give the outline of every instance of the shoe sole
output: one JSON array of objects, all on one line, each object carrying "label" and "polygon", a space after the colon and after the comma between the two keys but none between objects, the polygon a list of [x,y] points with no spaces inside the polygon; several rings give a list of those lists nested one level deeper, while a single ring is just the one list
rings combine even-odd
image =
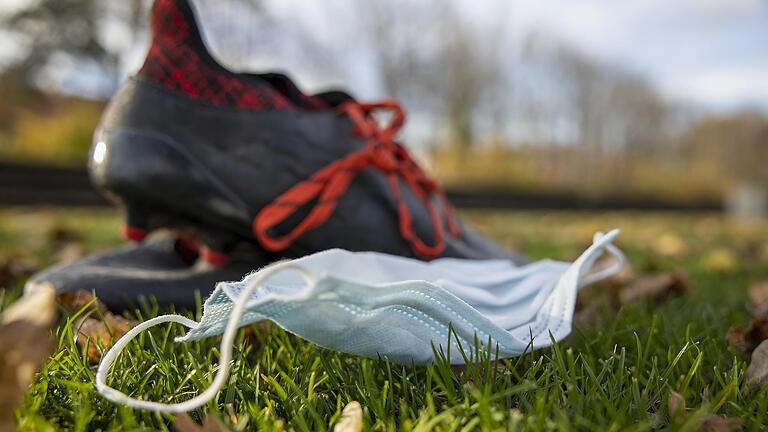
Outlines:
[{"label": "shoe sole", "polygon": [[185,250],[179,253],[196,254],[204,261],[216,267],[226,266],[233,258],[246,259],[253,256],[256,251],[263,253],[253,242],[240,238],[235,234],[193,221],[178,215],[172,215],[156,207],[150,210],[145,206],[138,205],[128,202],[123,202],[125,223],[120,229],[123,238],[134,243],[141,243],[153,232],[164,229],[168,229],[174,231],[180,240],[180,248]]},{"label": "shoe sole", "polygon": [[142,240],[141,244],[128,245],[82,258],[74,262],[52,266],[30,277],[24,287],[25,292],[30,292],[46,287],[53,287],[57,294],[72,293],[82,290],[96,293],[97,297],[111,310],[118,312],[140,306],[140,297],[153,298],[163,307],[173,306],[194,311],[200,306],[194,291],[199,291],[201,301],[213,290],[217,282],[239,280],[248,273],[269,263],[264,257],[245,262],[235,261],[224,267],[214,267],[198,261],[196,252],[191,255],[185,240],[176,238],[172,233],[166,232]]}]

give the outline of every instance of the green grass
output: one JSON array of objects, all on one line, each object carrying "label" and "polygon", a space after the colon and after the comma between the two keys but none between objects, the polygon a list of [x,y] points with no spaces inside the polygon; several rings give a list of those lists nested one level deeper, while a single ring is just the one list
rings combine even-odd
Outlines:
[{"label": "green grass", "polygon": [[[199,421],[208,412],[236,430],[277,430],[314,431],[331,429],[346,404],[356,399],[364,408],[364,427],[371,430],[646,430],[653,429],[698,430],[699,419],[710,413],[744,419],[744,430],[758,430],[768,423],[768,391],[743,389],[743,374],[750,357],[733,352],[724,337],[728,326],[749,320],[746,290],[751,280],[768,278],[768,226],[765,222],[735,223],[710,214],[649,214],[525,213],[473,213],[466,215],[481,229],[505,244],[539,258],[574,259],[589,242],[595,230],[623,229],[619,242],[638,271],[652,273],[683,268],[695,284],[694,292],[661,304],[639,303],[623,307],[617,314],[605,309],[601,326],[576,328],[571,337],[549,349],[494,363],[494,356],[481,353],[479,361],[460,371],[440,361],[430,366],[404,366],[332,352],[315,346],[272,326],[256,328],[252,335],[238,337],[229,383],[207,407],[190,414]],[[133,410],[112,404],[99,396],[94,387],[95,366],[88,363],[83,351],[73,343],[73,332],[65,315],[54,333],[57,349],[34,382],[17,414],[21,430],[166,430],[172,427],[173,416]],[[167,325],[140,336],[126,350],[111,373],[111,385],[136,397],[169,402],[186,400],[208,385],[216,370],[219,338],[178,345],[171,340],[185,331],[178,325]],[[13,255],[45,265],[54,260],[55,249],[48,233],[59,228],[80,234],[87,251],[117,245],[117,215],[110,211],[40,211],[4,210],[0,212],[0,259]],[[685,415],[669,419],[665,400],[672,389],[685,397],[688,409]],[[685,247],[670,256],[665,256],[657,238],[673,238]],[[164,312],[148,304],[134,314],[140,321]],[[9,284],[3,303],[15,296],[22,281]]]}]

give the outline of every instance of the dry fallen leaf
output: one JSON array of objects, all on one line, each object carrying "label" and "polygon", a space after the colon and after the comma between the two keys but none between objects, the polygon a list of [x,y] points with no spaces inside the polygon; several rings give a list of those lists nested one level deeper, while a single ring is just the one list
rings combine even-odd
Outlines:
[{"label": "dry fallen leaf", "polygon": [[86,313],[92,313],[98,311],[102,313],[106,313],[107,309],[105,305],[93,297],[93,295],[89,292],[84,290],[80,290],[74,293],[62,293],[57,296],[57,301],[67,310],[72,313],[76,313],[85,307],[90,304],[89,309]]},{"label": "dry fallen leaf", "polygon": [[212,416],[206,416],[201,426],[191,419],[188,414],[184,413],[185,414],[180,414],[175,417],[174,428],[177,432],[221,432],[225,430],[223,427],[218,424]]},{"label": "dry fallen leaf", "polygon": [[709,414],[702,419],[699,425],[701,431],[706,432],[732,432],[741,429],[743,423],[742,419],[735,417],[727,418],[713,414]]},{"label": "dry fallen leaf", "polygon": [[768,338],[768,321],[764,318],[757,318],[752,320],[746,328],[737,325],[733,325],[729,328],[726,336],[730,345],[738,352],[743,353],[747,353],[752,351],[762,342]]},{"label": "dry fallen leaf", "polygon": [[65,227],[59,226],[55,226],[48,231],[47,235],[48,241],[52,246],[54,250],[54,256],[57,262],[62,263],[69,263],[82,257],[85,253],[85,249],[82,243],[82,237],[80,233]]},{"label": "dry fallen leaf", "polygon": [[670,391],[668,396],[667,403],[667,407],[670,417],[674,417],[686,412],[686,403],[683,397],[678,393],[674,391]]},{"label": "dry fallen leaf", "polygon": [[586,300],[581,301],[577,299],[577,309],[574,314],[573,323],[581,327],[587,327],[592,326],[598,323],[604,309],[606,307],[616,310],[610,305],[609,296],[605,295],[606,296],[599,296]]},{"label": "dry fallen leaf", "polygon": [[687,249],[686,244],[679,235],[670,233],[663,234],[656,238],[652,248],[654,253],[664,257],[681,257],[686,253]]},{"label": "dry fallen leaf", "polygon": [[54,226],[49,229],[47,233],[48,241],[55,245],[59,245],[72,242],[77,242],[82,240],[82,236],[76,231],[66,227],[60,226]]},{"label": "dry fallen leaf", "polygon": [[618,272],[612,276],[606,281],[609,285],[617,287],[623,286],[628,284],[634,280],[638,277],[636,270],[632,266],[627,264]]},{"label": "dry fallen leaf", "polygon": [[75,261],[81,258],[85,255],[85,249],[82,243],[76,242],[71,242],[63,245],[55,254],[55,258],[56,262],[63,264],[64,263],[70,263]]},{"label": "dry fallen leaf", "polygon": [[[737,430],[741,428],[743,421],[739,418],[727,418],[714,414],[708,414],[699,423],[699,430],[709,432],[729,432]],[[670,391],[667,400],[667,407],[669,416],[673,419],[679,417],[683,417],[686,413],[686,403],[684,398],[678,393],[674,391]]]},{"label": "dry fallen leaf", "polygon": [[705,256],[702,263],[705,270],[716,272],[730,272],[736,269],[738,263],[737,258],[733,252],[725,248],[719,248],[712,251]]},{"label": "dry fallen leaf", "polygon": [[768,262],[768,243],[764,242],[760,248],[759,252],[758,253],[758,259],[763,262]]},{"label": "dry fallen leaf", "polygon": [[738,245],[738,254],[745,259],[751,261],[758,261],[762,259],[762,255],[764,246],[764,242],[762,239],[754,238],[742,241]]},{"label": "dry fallen leaf", "polygon": [[639,277],[621,289],[619,293],[619,301],[622,306],[642,300],[653,300],[657,302],[663,302],[672,294],[685,294],[692,290],[692,286],[685,275],[679,271],[664,274]]},{"label": "dry fallen leaf", "polygon": [[112,344],[112,342],[117,340],[130,330],[136,323],[126,319],[121,316],[107,312],[103,314],[103,321],[95,318],[86,318],[80,321],[77,326],[77,344],[82,347],[88,346],[87,356],[88,360],[93,363],[97,363],[101,357],[98,346],[109,348]]},{"label": "dry fallen leaf", "polygon": [[9,257],[0,263],[0,286],[7,286],[13,283],[19,279],[30,275],[34,272],[36,267],[32,262],[16,257]]},{"label": "dry fallen leaf", "polygon": [[768,339],[759,344],[752,354],[750,363],[745,372],[745,377],[747,386],[755,388],[756,387],[765,387],[768,383]]},{"label": "dry fallen leaf", "polygon": [[657,275],[638,276],[631,268],[625,270],[594,287],[583,290],[578,294],[574,322],[581,326],[592,326],[596,324],[602,315],[602,311],[607,308],[616,312],[621,306],[643,300],[650,300],[660,303],[664,301],[673,294],[685,294],[692,290],[692,285],[682,271],[678,271]]},{"label": "dry fallen leaf", "polygon": [[93,297],[91,293],[84,290],[80,290],[74,293],[64,293],[59,295],[57,300],[64,308],[73,313],[79,312],[87,306],[86,317],[77,321],[75,325],[78,331],[77,342],[81,347],[88,346],[87,358],[92,362],[98,362],[100,356],[98,345],[105,347],[111,346],[111,342],[120,338],[131,328],[137,324],[135,321],[128,320],[119,315],[114,314],[108,311],[105,305]]},{"label": "dry fallen leaf", "polygon": [[4,311],[0,325],[0,430],[15,430],[15,421],[14,410],[33,378],[35,373],[52,352],[53,344],[50,335],[50,330],[56,319],[56,309],[53,289],[41,289],[23,297]]},{"label": "dry fallen leaf", "polygon": [[[601,285],[620,286],[627,284],[637,277],[636,271],[632,265],[626,263],[619,271],[608,278],[608,279],[601,283]],[[609,254],[602,254],[596,261],[590,269],[588,273],[596,273],[604,270],[608,268],[613,267],[616,263],[615,257]]]},{"label": "dry fallen leaf", "polygon": [[342,412],[342,415],[340,419],[334,427],[334,432],[359,432],[362,430],[363,412],[360,403],[356,401],[352,401],[346,405]]},{"label": "dry fallen leaf", "polygon": [[768,316],[768,280],[764,280],[760,281],[754,282],[750,285],[748,292],[749,297],[755,308],[754,315],[760,317]]}]

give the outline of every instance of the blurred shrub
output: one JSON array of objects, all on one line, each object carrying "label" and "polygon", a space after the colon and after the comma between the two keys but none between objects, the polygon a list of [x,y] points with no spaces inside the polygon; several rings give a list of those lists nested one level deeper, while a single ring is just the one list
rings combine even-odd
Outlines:
[{"label": "blurred shrub", "polygon": [[720,166],[713,166],[699,159],[671,159],[663,161],[650,157],[636,157],[628,158],[621,154],[604,154],[598,157],[582,147],[529,147],[513,148],[495,146],[476,148],[460,152],[446,148],[433,152],[433,172],[449,187],[461,189],[509,189],[547,193],[570,193],[575,195],[592,197],[623,196],[672,199],[681,202],[695,202],[701,200],[719,200],[730,185],[730,178]]},{"label": "blurred shrub", "polygon": [[58,165],[81,165],[85,163],[93,132],[98,122],[103,107],[103,103],[71,99],[54,100],[44,111],[32,110],[17,110],[13,126],[0,137],[0,158],[13,161],[42,163]]}]

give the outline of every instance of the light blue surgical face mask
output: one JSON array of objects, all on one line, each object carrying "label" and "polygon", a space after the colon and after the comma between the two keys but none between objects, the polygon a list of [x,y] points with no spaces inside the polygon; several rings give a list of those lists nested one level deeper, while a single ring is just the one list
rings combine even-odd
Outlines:
[{"label": "light blue surgical face mask", "polygon": [[[197,408],[213,398],[226,381],[235,336],[239,327],[261,320],[270,320],[291,333],[329,349],[372,358],[386,358],[394,362],[423,364],[433,361],[435,349],[449,355],[453,363],[462,364],[465,358],[457,351],[456,343],[448,344],[450,325],[453,337],[466,349],[474,346],[475,337],[482,342],[492,341],[494,354],[498,351],[500,358],[517,356],[527,351],[548,346],[570,334],[577,291],[581,287],[612,275],[623,266],[624,256],[610,243],[619,233],[615,230],[605,235],[597,234],[592,245],[573,263],[545,260],[519,267],[506,260],[470,260],[445,258],[429,262],[371,252],[351,252],[333,249],[290,261],[279,262],[249,275],[239,282],[220,282],[205,304],[201,322],[196,322],[179,315],[167,315],[148,320],[126,333],[103,357],[96,376],[97,390],[108,399],[134,407],[169,412],[182,412]],[[141,331],[164,322],[178,322],[192,329],[178,342],[189,342],[223,333],[219,369],[210,387],[191,400],[174,405],[133,399],[105,384],[108,370],[121,350]],[[612,266],[597,272],[586,273],[605,249],[617,258]]]}]

